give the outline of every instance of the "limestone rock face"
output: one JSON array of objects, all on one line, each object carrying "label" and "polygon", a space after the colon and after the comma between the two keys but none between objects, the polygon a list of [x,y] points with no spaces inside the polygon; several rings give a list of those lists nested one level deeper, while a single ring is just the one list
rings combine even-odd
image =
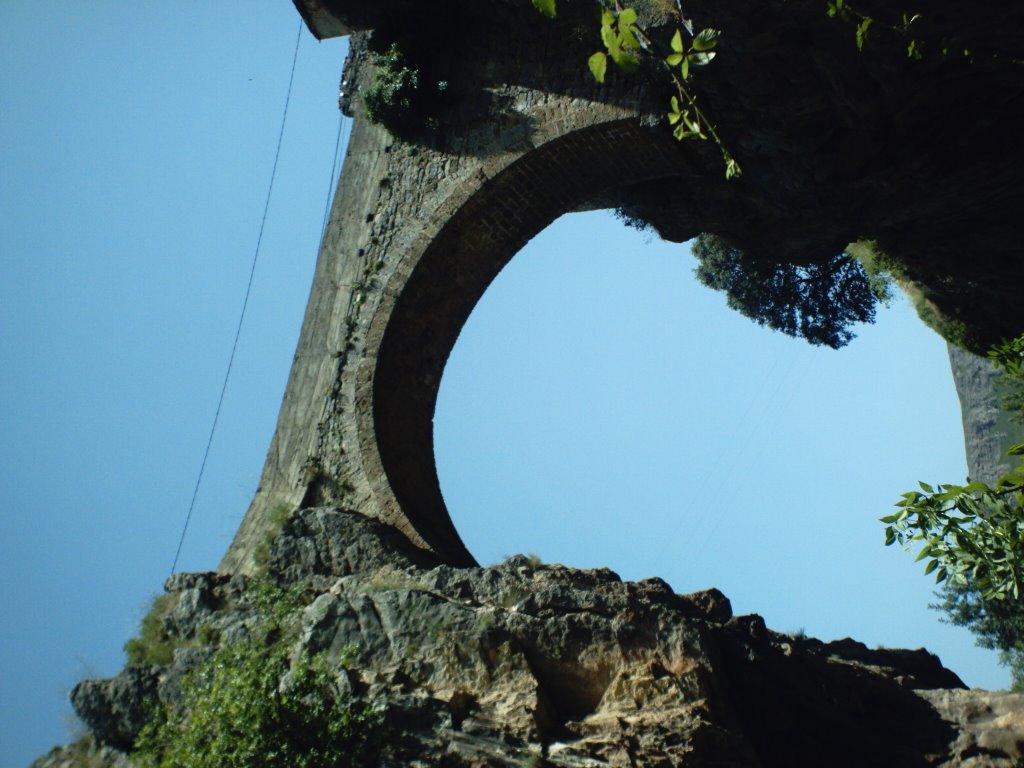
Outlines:
[{"label": "limestone rock face", "polygon": [[1024,695],[999,694],[981,690],[934,690],[919,692],[946,720],[954,724],[959,732],[958,738],[951,746],[952,757],[966,768],[986,768],[1003,765],[1002,756],[1021,752],[1024,745]]},{"label": "limestone rock face", "polygon": [[[759,616],[733,616],[728,599],[715,589],[682,596],[659,578],[626,583],[608,569],[578,570],[517,556],[490,568],[457,568],[422,561],[423,555],[381,522],[339,509],[313,508],[292,515],[271,547],[267,576],[283,584],[301,584],[308,601],[298,616],[294,652],[324,653],[336,663],[339,686],[381,711],[387,739],[376,766],[728,766],[756,768],[899,766],[1009,766],[1024,753],[1024,703],[1021,696],[965,690],[960,680],[927,651],[873,650],[851,639],[829,643],[770,631]],[[80,683],[72,704],[94,733],[93,764],[123,767],[141,723],[138,713],[143,702],[179,703],[182,676],[211,653],[203,644],[201,627],[215,627],[222,643],[247,635],[259,618],[249,596],[250,578],[215,574],[173,576],[166,585],[176,600],[164,627],[181,642],[171,666],[129,669],[111,680]],[[57,750],[35,764],[39,768],[63,766]]]},{"label": "limestone rock face", "polygon": [[100,742],[113,747],[124,749],[130,748],[146,720],[146,704],[156,696],[158,680],[157,669],[149,667],[129,667],[114,678],[107,680],[86,680],[75,686],[70,695],[72,705],[78,715]]},{"label": "limestone rock face", "polygon": [[85,737],[69,745],[56,747],[47,754],[33,761],[30,768],[134,768],[131,760],[122,752],[110,747],[97,744],[93,738]]}]

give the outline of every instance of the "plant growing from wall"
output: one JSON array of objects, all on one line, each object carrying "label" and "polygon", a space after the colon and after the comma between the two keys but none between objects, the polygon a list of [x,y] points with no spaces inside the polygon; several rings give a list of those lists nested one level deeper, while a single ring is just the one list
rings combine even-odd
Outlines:
[{"label": "plant growing from wall", "polygon": [[375,68],[372,82],[362,93],[362,97],[368,119],[372,122],[382,124],[394,133],[407,121],[412,110],[420,83],[419,71],[407,65],[405,57],[397,44],[392,44],[385,52],[372,54],[370,59]]},{"label": "plant growing from wall", "polygon": [[[695,34],[693,25],[677,5],[680,24],[666,45],[659,45],[638,22],[639,16],[634,8],[625,6],[618,0],[598,0],[601,16],[600,35],[604,50],[597,51],[588,59],[588,67],[597,82],[604,83],[610,60],[626,73],[638,70],[643,60],[657,63],[666,74],[676,93],[670,97],[667,118],[675,137],[680,140],[691,138],[714,141],[721,152],[727,179],[741,176],[741,168],[721,139],[715,126],[700,106],[690,83],[694,70],[710,63],[716,55],[720,31],[708,28]],[[550,19],[556,16],[556,0],[532,0],[535,7]]]}]

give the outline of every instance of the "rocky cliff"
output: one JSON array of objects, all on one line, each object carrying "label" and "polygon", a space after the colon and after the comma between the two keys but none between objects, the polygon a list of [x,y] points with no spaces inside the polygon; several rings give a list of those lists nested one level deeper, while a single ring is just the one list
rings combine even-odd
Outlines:
[{"label": "rocky cliff", "polygon": [[160,633],[177,645],[170,663],[129,667],[113,679],[80,682],[71,695],[74,707],[91,732],[91,738],[38,759],[32,768],[91,765],[130,768],[137,736],[157,703],[180,707],[184,679],[220,646],[258,636],[261,614],[253,585],[264,580],[302,595],[290,617],[289,660],[312,656],[328,659],[338,692],[373,707],[379,740],[363,764],[385,766],[742,766],[770,768],[896,766],[1014,766],[1024,753],[1024,696],[969,690],[927,650],[870,649],[852,639],[828,643],[771,631],[757,615],[733,616],[728,599],[715,589],[682,596],[659,578],[626,583],[608,569],[578,570],[517,556],[490,568],[457,568],[432,562],[388,526],[351,512],[314,507],[292,515],[273,544],[264,578],[208,573],[175,575],[168,580]]}]

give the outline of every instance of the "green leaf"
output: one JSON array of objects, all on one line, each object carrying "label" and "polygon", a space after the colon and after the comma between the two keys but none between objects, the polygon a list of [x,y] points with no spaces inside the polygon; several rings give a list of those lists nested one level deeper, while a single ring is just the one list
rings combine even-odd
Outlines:
[{"label": "green leaf", "polygon": [[702,139],[707,137],[703,133],[700,123],[699,117],[695,119],[691,117],[689,110],[684,110],[683,115],[683,120],[686,124],[689,130],[694,134],[700,136]]},{"label": "green leaf", "polygon": [[639,68],[640,61],[631,54],[621,49],[609,50],[609,54],[615,63],[626,72],[632,72]]},{"label": "green leaf", "polygon": [[689,79],[689,63],[690,61],[689,56],[683,58],[681,65],[681,74],[684,81]]},{"label": "green leaf", "polygon": [[939,565],[939,560],[935,559],[930,560],[925,569],[924,574],[927,575],[933,572]]},{"label": "green leaf", "polygon": [[740,177],[742,174],[742,170],[739,164],[723,149],[723,157],[725,161],[726,169],[726,178],[729,180]]},{"label": "green leaf", "polygon": [[916,557],[915,562],[923,559],[929,555],[934,547],[934,542],[930,542],[924,546]]},{"label": "green leaf", "polygon": [[863,50],[863,46],[866,39],[868,31],[873,22],[872,17],[866,17],[857,25],[856,32],[856,41],[858,50]]},{"label": "green leaf", "polygon": [[714,52],[692,52],[685,57],[695,66],[706,66],[715,57],[716,53]]},{"label": "green leaf", "polygon": [[681,30],[677,29],[674,34],[671,41],[671,48],[675,53],[680,54],[686,50],[683,42]]},{"label": "green leaf", "polygon": [[543,14],[553,19],[556,15],[556,0],[533,0],[534,7]]},{"label": "green leaf", "polygon": [[919,480],[919,487],[925,492],[929,494],[935,493],[932,486]]},{"label": "green leaf", "polygon": [[607,57],[605,53],[601,52],[597,52],[590,57],[588,61],[589,68],[595,79],[599,83],[604,83],[607,67]]},{"label": "green leaf", "polygon": [[614,29],[615,23],[615,17],[613,13],[607,9],[603,9],[601,16],[601,38],[606,47],[610,49],[614,46],[618,47],[618,39]]},{"label": "green leaf", "polygon": [[1007,455],[1012,456],[1024,456],[1024,443],[1019,444],[1015,444],[1010,447],[1007,452]]},{"label": "green leaf", "polygon": [[623,28],[620,24],[620,32],[619,39],[622,47],[632,49],[639,49],[640,45],[639,42],[631,28]]},{"label": "green leaf", "polygon": [[634,8],[624,8],[619,14],[618,21],[620,29],[634,25],[638,19],[638,15]]},{"label": "green leaf", "polygon": [[602,26],[601,34],[602,40],[608,51],[613,54],[620,49],[620,44],[618,36],[615,33],[613,28]]},{"label": "green leaf", "polygon": [[668,65],[673,67],[679,65],[682,61],[684,57],[682,53],[671,53],[665,60]]},{"label": "green leaf", "polygon": [[695,51],[702,52],[710,51],[715,48],[720,36],[720,31],[708,28],[706,28],[699,33],[693,40],[692,46]]},{"label": "green leaf", "polygon": [[671,108],[668,114],[668,118],[670,125],[674,125],[678,123],[682,116],[680,105],[677,97],[673,96],[671,99]]}]

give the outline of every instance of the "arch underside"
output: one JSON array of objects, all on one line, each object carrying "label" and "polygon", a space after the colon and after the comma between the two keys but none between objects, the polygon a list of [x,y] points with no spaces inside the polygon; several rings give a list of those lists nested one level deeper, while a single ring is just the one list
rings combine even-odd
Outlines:
[{"label": "arch underside", "polygon": [[430,547],[446,560],[461,565],[475,562],[456,532],[442,498],[435,467],[433,441],[433,416],[444,366],[462,328],[483,293],[505,265],[531,239],[562,214],[588,206],[588,200],[607,199],[617,189],[658,179],[681,179],[693,171],[670,135],[632,119],[612,122],[573,132],[530,152],[482,186],[449,220],[421,254],[409,256],[416,264],[398,290],[384,289],[395,296],[390,306],[379,310],[374,320],[382,339],[376,359],[365,358],[364,366],[372,365],[372,424],[361,424],[360,446],[366,460],[379,465],[381,483],[375,490],[379,495],[386,485],[402,515]]}]

